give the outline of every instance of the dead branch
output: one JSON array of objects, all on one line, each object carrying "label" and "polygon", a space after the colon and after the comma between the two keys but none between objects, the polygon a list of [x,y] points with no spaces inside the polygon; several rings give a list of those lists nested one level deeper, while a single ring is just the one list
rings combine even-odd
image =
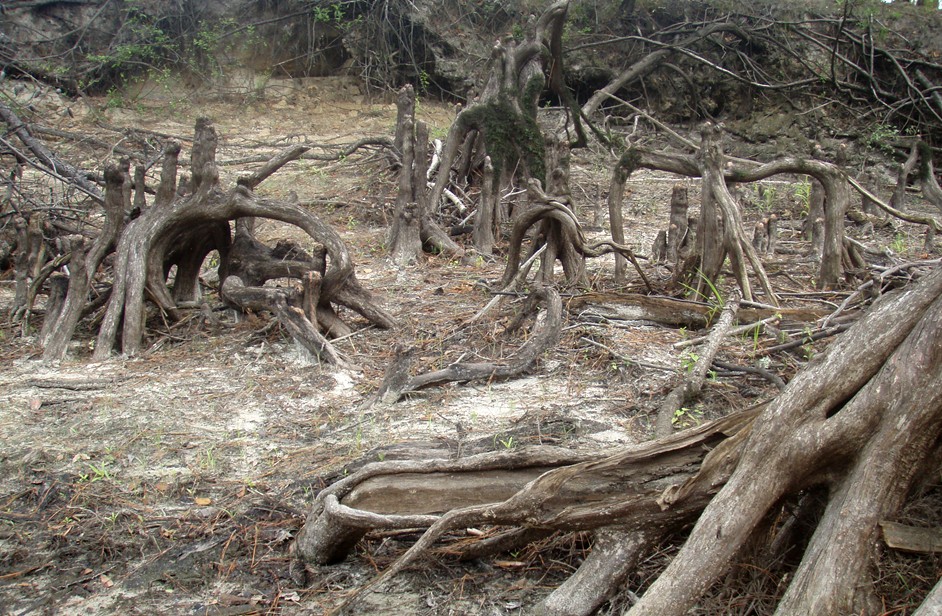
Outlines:
[{"label": "dead branch", "polygon": [[740,296],[733,292],[723,309],[721,314],[691,370],[683,376],[683,383],[673,388],[659,406],[655,422],[656,436],[663,437],[674,431],[674,420],[677,412],[698,396],[721,343],[728,333],[732,325],[739,308]]},{"label": "dead branch", "polygon": [[62,161],[51,152],[42,142],[31,135],[28,127],[6,103],[0,102],[0,118],[7,124],[9,128],[39,161],[43,170],[49,172],[73,185],[96,201],[102,202],[103,198],[100,189],[87,179],[87,174],[68,163]]},{"label": "dead branch", "polygon": [[499,362],[456,362],[443,369],[425,373],[406,379],[411,363],[411,354],[401,354],[389,369],[380,388],[382,402],[393,403],[406,394],[432,385],[450,382],[501,379],[516,376],[529,369],[540,356],[558,342],[562,327],[562,302],[558,292],[550,287],[540,287],[530,294],[517,318],[507,327],[507,332],[513,332],[529,314],[534,313],[539,302],[545,304],[544,312],[537,319],[537,325],[527,341],[511,356]]}]

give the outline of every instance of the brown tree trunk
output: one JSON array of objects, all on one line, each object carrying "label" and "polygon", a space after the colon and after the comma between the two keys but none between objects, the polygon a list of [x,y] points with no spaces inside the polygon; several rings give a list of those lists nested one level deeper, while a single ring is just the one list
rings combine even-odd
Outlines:
[{"label": "brown tree trunk", "polygon": [[673,188],[670,206],[669,225],[667,232],[667,261],[677,267],[680,251],[688,232],[688,194],[687,187],[682,184],[675,184]]},{"label": "brown tree trunk", "polygon": [[474,224],[473,237],[474,249],[481,255],[492,255],[495,242],[495,223],[498,217],[497,208],[497,202],[498,190],[494,187],[495,175],[494,168],[489,156],[484,159],[481,195]]}]

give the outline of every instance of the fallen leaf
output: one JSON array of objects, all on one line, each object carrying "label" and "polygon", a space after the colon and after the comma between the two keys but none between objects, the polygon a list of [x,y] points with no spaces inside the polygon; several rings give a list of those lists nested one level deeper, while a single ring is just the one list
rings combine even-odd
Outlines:
[{"label": "fallen leaf", "polygon": [[213,501],[209,498],[201,497],[196,497],[194,500],[197,505],[202,506],[207,506],[211,504],[212,502]]},{"label": "fallen leaf", "polygon": [[100,576],[100,580],[103,586],[107,587],[105,588],[110,588],[114,586],[114,583],[107,575],[103,574]]},{"label": "fallen leaf", "polygon": [[522,568],[526,566],[526,563],[518,561],[506,561],[500,560],[494,562],[494,565],[501,568],[514,569]]}]

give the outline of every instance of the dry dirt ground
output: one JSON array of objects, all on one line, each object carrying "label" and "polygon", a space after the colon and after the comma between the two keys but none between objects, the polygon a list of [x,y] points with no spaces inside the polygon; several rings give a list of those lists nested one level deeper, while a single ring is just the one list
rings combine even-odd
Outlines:
[{"label": "dry dirt ground", "polygon": [[[417,347],[416,367],[430,370],[461,358],[505,356],[523,341],[500,334],[519,302],[511,299],[474,326],[467,322],[491,297],[481,282],[492,283],[502,274],[503,260],[429,258],[415,267],[398,271],[387,262],[384,244],[395,182],[382,155],[367,153],[332,162],[298,161],[264,183],[258,191],[281,198],[293,192],[336,228],[351,247],[359,278],[401,323],[397,331],[378,331],[348,318],[359,329],[336,345],[356,366],[344,372],[314,363],[265,315],[240,317],[220,307],[217,325],[207,324],[198,313],[177,324],[152,319],[148,349],[138,357],[92,362],[87,331],[62,364],[42,364],[32,333],[6,326],[0,354],[0,614],[320,614],[402,552],[415,533],[378,535],[363,543],[344,565],[307,569],[304,581],[289,569],[288,547],[317,491],[362,462],[393,457],[402,442],[499,449],[540,444],[599,449],[650,438],[654,409],[692,357],[671,345],[695,333],[642,322],[596,322],[570,311],[562,343],[522,379],[434,388],[392,406],[359,411],[361,402],[376,390],[396,343]],[[93,101],[68,103],[48,94],[31,102],[46,112],[45,124],[97,134],[101,140],[133,147],[152,132],[187,139],[198,114],[213,117],[221,141],[218,159],[224,163],[305,140],[322,144],[344,144],[369,135],[392,136],[396,108],[390,102],[364,99],[350,81],[323,80],[269,89],[260,100],[197,101]],[[583,536],[553,538],[532,549],[487,561],[460,565],[438,553],[428,567],[400,577],[386,593],[368,596],[358,613],[413,614],[515,614],[534,604],[577,567],[588,547]],[[673,178],[643,173],[629,182],[633,193],[624,205],[630,242],[644,254],[665,219]],[[691,423],[771,395],[770,384],[753,376],[711,380],[702,401],[678,417],[678,424]],[[595,203],[605,198],[613,158],[601,151],[574,154],[574,196],[588,220]],[[811,265],[793,261],[771,266],[778,285],[795,290],[794,306],[833,307],[843,296],[808,293]],[[50,145],[87,169],[101,169],[110,152],[90,145],[50,139]],[[791,183],[770,183],[774,199],[757,205],[747,216],[756,219],[767,204],[788,219],[799,205]],[[748,336],[729,340],[723,359],[752,365],[758,346],[772,341]],[[917,255],[920,245],[917,230],[898,225],[894,235],[866,239]],[[423,101],[418,115],[431,123],[433,137],[443,137],[454,110]],[[812,347],[776,359],[769,366],[787,381]],[[611,260],[589,263],[595,286],[611,290]],[[294,230],[266,222],[259,233],[263,239],[304,238]],[[13,288],[10,276],[0,282],[0,306],[6,319]],[[224,183],[253,165],[222,165]],[[206,268],[207,300],[217,306],[212,270]],[[650,572],[640,571],[631,586],[641,588]],[[647,265],[655,281],[667,274]],[[691,183],[691,203],[696,204],[697,183]]]}]

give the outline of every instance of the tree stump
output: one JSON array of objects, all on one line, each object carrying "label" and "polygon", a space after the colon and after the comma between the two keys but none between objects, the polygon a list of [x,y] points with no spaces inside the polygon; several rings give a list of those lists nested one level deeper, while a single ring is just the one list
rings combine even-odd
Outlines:
[{"label": "tree stump", "polygon": [[[171,320],[179,315],[178,302],[191,302],[198,297],[200,268],[206,256],[215,249],[220,257],[219,271],[223,286],[233,267],[250,282],[241,281],[243,287],[277,277],[301,278],[315,271],[322,278],[314,312],[330,331],[350,331],[339,322],[331,306],[336,303],[352,309],[378,327],[393,327],[393,320],[358,283],[348,251],[339,236],[316,216],[295,204],[256,197],[251,189],[285,164],[299,157],[307,148],[301,145],[285,151],[227,191],[220,190],[215,162],[216,132],[208,118],[196,121],[196,136],[191,156],[191,179],[177,184],[179,144],[171,143],[165,150],[161,179],[153,205],[141,207],[141,190],[134,197],[141,214],[123,227],[124,212],[131,210],[132,191],[127,162],[106,167],[105,226],[89,249],[81,238],[70,239],[72,264],[66,300],[53,326],[45,325],[44,359],[62,358],[86,304],[88,289],[106,255],[115,249],[114,282],[93,352],[97,360],[108,357],[120,335],[122,352],[132,356],[141,350],[144,327],[144,300],[149,297]],[[316,255],[307,255],[295,247],[270,249],[254,240],[247,220],[256,217],[270,218],[300,227],[322,247]],[[313,321],[295,311],[302,298],[300,293],[266,297],[268,309],[282,318],[293,335],[309,342],[308,346],[330,358]],[[244,221],[236,224],[238,245],[231,247],[230,221]],[[242,298],[236,279],[232,281],[230,299]],[[176,270],[173,289],[168,288],[167,277],[172,268]],[[251,305],[258,309],[263,301],[256,297]],[[286,258],[289,252],[298,259]]]}]

